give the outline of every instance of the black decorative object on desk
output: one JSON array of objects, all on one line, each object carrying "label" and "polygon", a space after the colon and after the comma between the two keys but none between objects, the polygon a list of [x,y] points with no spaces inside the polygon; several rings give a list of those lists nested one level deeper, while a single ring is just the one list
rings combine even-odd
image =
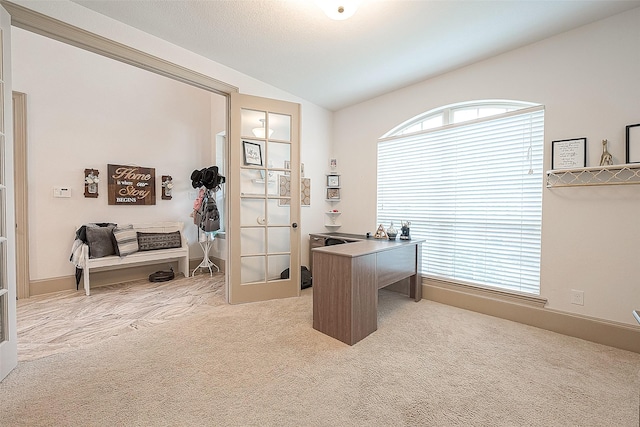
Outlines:
[{"label": "black decorative object on desk", "polygon": [[408,222],[402,222],[400,240],[411,240],[410,233],[410,227],[411,223],[407,221]]}]

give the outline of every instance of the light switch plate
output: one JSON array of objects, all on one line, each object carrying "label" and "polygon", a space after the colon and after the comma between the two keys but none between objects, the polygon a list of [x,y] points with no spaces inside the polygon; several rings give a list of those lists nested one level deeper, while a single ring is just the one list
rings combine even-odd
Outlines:
[{"label": "light switch plate", "polygon": [[54,187],[53,190],[53,197],[56,198],[71,198],[71,189],[68,187]]}]

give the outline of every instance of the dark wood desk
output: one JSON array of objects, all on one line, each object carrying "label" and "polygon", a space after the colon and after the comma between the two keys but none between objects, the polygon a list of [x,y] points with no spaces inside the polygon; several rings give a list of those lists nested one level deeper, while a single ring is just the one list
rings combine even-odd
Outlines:
[{"label": "dark wood desk", "polygon": [[377,330],[377,306],[379,289],[409,278],[408,295],[418,301],[422,298],[420,274],[421,246],[422,240],[398,241],[368,239],[362,241],[313,249],[313,328],[352,346],[373,332]]}]

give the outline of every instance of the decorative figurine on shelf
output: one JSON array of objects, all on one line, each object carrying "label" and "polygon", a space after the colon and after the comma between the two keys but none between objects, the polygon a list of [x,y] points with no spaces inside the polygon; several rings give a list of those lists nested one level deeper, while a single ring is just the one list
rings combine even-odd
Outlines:
[{"label": "decorative figurine on shelf", "polygon": [[603,150],[600,161],[600,166],[606,166],[613,165],[613,162],[612,155],[609,153],[607,148],[608,140],[604,139],[606,140],[602,140]]},{"label": "decorative figurine on shelf", "polygon": [[410,233],[410,227],[411,223],[409,221],[403,222],[405,221],[401,222],[401,233],[400,240],[411,240]]},{"label": "decorative figurine on shelf", "polygon": [[382,224],[380,224],[374,236],[374,238],[379,239],[386,239],[387,237],[387,235]]},{"label": "decorative figurine on shelf", "polygon": [[387,230],[387,235],[389,240],[396,240],[397,235],[398,233],[397,229],[393,226],[393,222],[391,222],[390,226]]}]

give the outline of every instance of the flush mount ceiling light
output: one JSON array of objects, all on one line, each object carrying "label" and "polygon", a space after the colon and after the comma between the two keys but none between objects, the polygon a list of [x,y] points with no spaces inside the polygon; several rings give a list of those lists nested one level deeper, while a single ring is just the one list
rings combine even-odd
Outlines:
[{"label": "flush mount ceiling light", "polygon": [[[262,127],[252,128],[252,133],[258,138],[265,138],[267,133],[265,127],[265,119],[258,120],[262,123]],[[269,128],[268,131],[268,135],[270,138],[274,131],[273,129]]]},{"label": "flush mount ceiling light", "polygon": [[356,11],[360,0],[317,0],[316,2],[321,8],[329,18],[336,20],[343,20],[347,19],[352,16]]}]

